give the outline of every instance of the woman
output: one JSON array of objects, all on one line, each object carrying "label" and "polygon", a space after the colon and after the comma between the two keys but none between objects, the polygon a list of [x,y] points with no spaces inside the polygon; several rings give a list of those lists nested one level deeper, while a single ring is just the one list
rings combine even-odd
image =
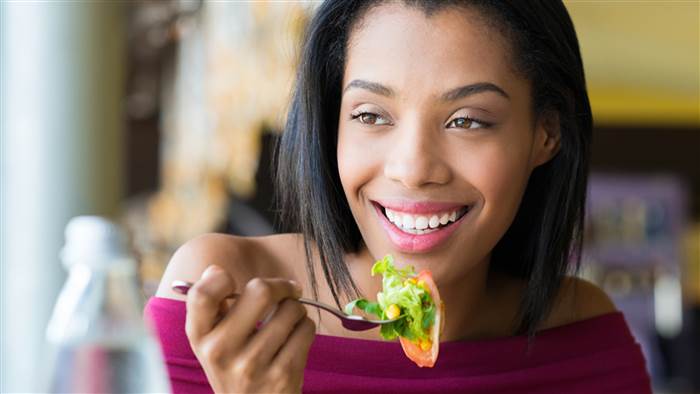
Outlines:
[{"label": "woman", "polygon": [[[169,365],[175,391],[258,392],[462,392],[650,392],[644,360],[622,317],[605,294],[592,284],[565,275],[580,251],[592,121],[577,39],[564,5],[559,1],[404,1],[327,1],[320,6],[308,30],[286,129],[278,150],[277,186],[282,223],[294,232],[256,239],[207,234],[185,244],[173,257],[146,312],[155,320]],[[431,269],[446,308],[441,355],[434,369],[419,369],[405,360],[397,343],[380,342],[377,330],[349,332],[337,320],[308,312],[293,298],[304,295],[337,305],[363,294],[371,298],[382,288],[380,279],[369,275],[373,261],[391,253],[398,264]],[[186,300],[168,288],[173,280],[196,281]],[[274,307],[277,312],[257,331],[256,324]],[[224,299],[234,291],[242,294],[233,305]]]}]

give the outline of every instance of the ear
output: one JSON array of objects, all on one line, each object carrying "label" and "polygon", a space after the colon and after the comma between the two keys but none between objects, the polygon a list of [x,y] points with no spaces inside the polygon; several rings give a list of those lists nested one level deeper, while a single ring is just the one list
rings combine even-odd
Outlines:
[{"label": "ear", "polygon": [[561,135],[558,111],[544,111],[537,119],[535,133],[535,139],[533,144],[531,158],[532,158],[531,165],[533,169],[551,160],[558,152],[560,148]]}]

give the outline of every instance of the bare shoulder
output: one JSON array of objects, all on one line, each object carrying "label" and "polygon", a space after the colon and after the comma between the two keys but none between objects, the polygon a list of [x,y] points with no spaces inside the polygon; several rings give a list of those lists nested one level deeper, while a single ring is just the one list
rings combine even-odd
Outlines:
[{"label": "bare shoulder", "polygon": [[174,292],[170,287],[173,280],[181,280],[193,282],[199,279],[203,271],[210,265],[216,264],[224,268],[240,285],[255,277],[282,277],[299,281],[298,272],[289,262],[295,260],[299,251],[300,236],[296,234],[279,234],[261,237],[242,237],[224,234],[211,233],[196,237],[182,245],[172,256],[166,268],[155,296],[173,299],[184,300],[184,296]]},{"label": "bare shoulder", "polygon": [[616,311],[617,309],[609,297],[604,291],[594,284],[581,278],[571,277],[565,277],[562,281],[559,292],[556,297],[549,315],[539,328],[544,329],[551,328],[589,319]]}]

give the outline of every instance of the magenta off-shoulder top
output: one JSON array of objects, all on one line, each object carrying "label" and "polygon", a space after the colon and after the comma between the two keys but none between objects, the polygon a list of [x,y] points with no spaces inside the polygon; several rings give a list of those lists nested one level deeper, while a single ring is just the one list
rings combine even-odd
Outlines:
[{"label": "magenta off-shoulder top", "polygon": [[[630,394],[651,393],[650,381],[640,347],[631,334],[621,312],[615,312],[562,326],[540,331],[528,352],[526,336],[474,341],[450,341],[441,343],[439,359],[433,368],[419,368],[405,357],[399,343],[316,335],[309,354],[304,374],[303,393],[360,393],[364,394],[385,393],[557,393],[605,393]],[[154,296],[147,303],[145,313],[160,339],[174,393],[213,393],[207,378],[190,346],[185,333],[186,306],[184,302]]]}]

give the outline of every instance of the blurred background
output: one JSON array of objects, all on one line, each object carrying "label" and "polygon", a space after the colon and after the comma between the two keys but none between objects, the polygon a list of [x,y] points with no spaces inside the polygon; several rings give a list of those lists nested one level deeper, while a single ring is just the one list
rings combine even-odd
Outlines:
[{"label": "blurred background", "polygon": [[[66,221],[78,214],[101,214],[119,221],[130,230],[134,247],[139,257],[144,299],[153,294],[165,265],[176,247],[197,234],[214,231],[245,235],[261,235],[275,232],[270,173],[271,148],[283,125],[302,32],[317,3],[311,2],[209,2],[174,0],[104,1],[2,1],[0,7],[1,141],[0,318],[0,392],[35,392],[47,320],[66,275],[58,261]],[[579,36],[595,120],[592,167],[583,275],[603,287],[622,310],[646,354],[656,392],[700,393],[700,4],[694,1],[645,1],[607,2],[571,1],[567,3]]]}]

